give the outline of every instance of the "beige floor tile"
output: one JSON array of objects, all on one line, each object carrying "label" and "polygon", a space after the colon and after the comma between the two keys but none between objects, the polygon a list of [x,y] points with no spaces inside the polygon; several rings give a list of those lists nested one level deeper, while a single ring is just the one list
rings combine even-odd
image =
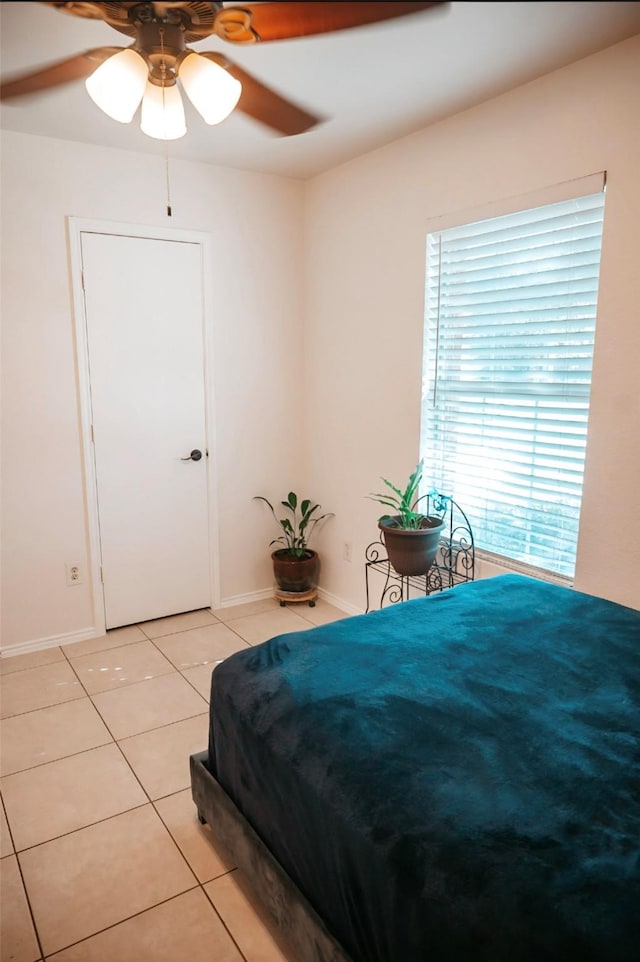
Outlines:
[{"label": "beige floor tile", "polygon": [[0,676],[1,696],[1,704],[0,717],[4,718],[83,697],[85,693],[76,676],[67,662],[63,661]]},{"label": "beige floor tile", "polygon": [[133,625],[110,630],[104,635],[97,638],[62,646],[64,653],[71,657],[79,657],[83,655],[115,648],[145,640],[145,635],[138,626]]},{"label": "beige floor tile", "polygon": [[5,962],[37,962],[41,957],[18,866],[15,855],[2,859],[0,867],[0,958]]},{"label": "beige floor tile", "polygon": [[197,610],[141,623],[140,627],[147,637],[152,639],[177,632],[181,632],[190,629],[216,623],[218,619],[208,609]]},{"label": "beige floor tile", "polygon": [[182,671],[184,678],[209,702],[211,686],[211,677],[214,666],[210,665],[202,665],[194,668],[186,669]]},{"label": "beige floor tile", "polygon": [[306,630],[313,628],[311,624],[291,609],[279,607],[276,609],[240,618],[233,621],[233,629],[246,641],[252,645],[258,644],[278,635],[295,631]]},{"label": "beige floor tile", "polygon": [[[147,798],[119,749],[114,743],[2,778],[0,786],[17,852],[147,803]],[[46,816],[43,818],[43,802],[46,798]]]},{"label": "beige floor tile", "polygon": [[92,696],[92,700],[115,738],[121,739],[201,714],[206,710],[206,702],[180,674],[173,673],[115,690],[99,693]]},{"label": "beige floor tile", "polygon": [[241,872],[237,870],[205,884],[204,888],[238,946],[248,962],[296,962],[291,950],[252,892]]},{"label": "beige floor tile", "polygon": [[181,671],[200,665],[215,665],[236,651],[247,647],[247,642],[225,624],[217,623],[157,639],[155,643],[162,653]]},{"label": "beige floor tile", "polygon": [[14,655],[10,656],[4,655],[0,658],[0,674],[8,674],[17,671],[38,667],[60,661],[65,661],[64,656],[61,648],[57,646],[40,650],[19,655]]},{"label": "beige floor tile", "polygon": [[214,613],[219,620],[225,623],[229,623],[239,618],[261,613],[267,611],[278,610],[280,606],[278,601],[273,597],[258,600],[224,608],[216,609]]},{"label": "beige floor tile", "polygon": [[235,869],[235,862],[229,851],[215,840],[208,825],[200,825],[190,789],[188,789],[157,801],[155,807],[200,882],[209,881]]},{"label": "beige floor tile", "polygon": [[296,607],[296,611],[303,617],[315,625],[321,625],[344,619],[348,617],[346,613],[327,602],[321,599],[318,599],[315,606],[311,608],[307,605],[300,605]]},{"label": "beige floor tile", "polygon": [[0,740],[0,772],[3,776],[111,742],[112,738],[89,698],[85,696],[81,699],[6,719],[1,722],[2,736]]},{"label": "beige floor tile", "polygon": [[74,670],[89,694],[115,689],[170,673],[175,670],[173,666],[157,649],[152,642],[146,640],[114,649],[88,654],[77,658],[68,656]]},{"label": "beige floor tile", "polygon": [[194,877],[153,807],[149,804],[25,851],[19,857],[35,920],[45,954],[51,954],[193,887],[195,883]]},{"label": "beige floor tile", "polygon": [[241,956],[202,890],[198,888],[148,910],[56,955],[50,962],[243,962]]},{"label": "beige floor tile", "polygon": [[189,756],[205,749],[208,741],[208,714],[202,714],[129,738],[122,739],[118,744],[151,800],[158,799],[188,787],[190,783]]},{"label": "beige floor tile", "polygon": [[8,825],[3,806],[0,803],[0,859],[14,853],[13,845]]}]

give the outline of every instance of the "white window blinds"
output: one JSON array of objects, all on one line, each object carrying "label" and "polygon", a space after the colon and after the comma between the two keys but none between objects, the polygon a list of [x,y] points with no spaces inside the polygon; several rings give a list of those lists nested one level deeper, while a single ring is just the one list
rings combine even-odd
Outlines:
[{"label": "white window blinds", "polygon": [[587,430],[605,192],[590,195],[428,234],[424,374],[421,451],[425,464],[425,479],[460,503],[469,517],[478,547],[526,564],[571,577],[574,571]]}]

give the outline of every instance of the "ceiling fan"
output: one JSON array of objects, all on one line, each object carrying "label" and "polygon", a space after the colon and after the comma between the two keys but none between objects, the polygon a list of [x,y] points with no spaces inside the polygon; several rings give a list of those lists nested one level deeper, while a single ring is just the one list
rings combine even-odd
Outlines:
[{"label": "ceiling fan", "polygon": [[183,104],[177,84],[177,79],[207,124],[219,123],[235,108],[285,137],[301,133],[317,125],[321,119],[270,88],[220,52],[192,50],[185,44],[213,36],[232,44],[246,45],[318,35],[397,18],[441,5],[442,0],[427,2],[265,2],[226,6],[219,2],[135,2],[121,2],[48,2],[43,4],[74,16],[100,20],[135,41],[127,46],[105,46],[92,49],[0,83],[0,100],[5,101],[85,78],[87,90],[96,104],[112,118],[128,124],[142,102],[141,129],[150,136],[169,141],[186,133]]}]

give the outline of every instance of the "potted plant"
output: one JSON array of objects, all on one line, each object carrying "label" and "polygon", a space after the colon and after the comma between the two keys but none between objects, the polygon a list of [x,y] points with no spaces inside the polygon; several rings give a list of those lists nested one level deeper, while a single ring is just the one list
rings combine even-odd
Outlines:
[{"label": "potted plant", "polygon": [[419,490],[423,472],[422,459],[411,474],[403,491],[384,478],[381,479],[388,488],[388,492],[367,495],[369,498],[393,509],[394,514],[386,514],[379,518],[378,523],[390,562],[398,574],[406,576],[426,574],[435,560],[445,522],[441,517],[426,515],[418,510]]},{"label": "potted plant", "polygon": [[290,594],[307,594],[316,588],[319,565],[318,553],[308,547],[308,542],[316,526],[322,521],[333,516],[333,513],[317,514],[321,505],[312,503],[310,499],[299,500],[295,492],[289,492],[287,499],[280,503],[287,513],[280,519],[270,501],[263,496],[255,496],[254,500],[263,501],[270,509],[275,520],[282,530],[282,534],[270,542],[270,546],[280,543],[285,546],[273,551],[271,555],[276,584],[281,593]]}]

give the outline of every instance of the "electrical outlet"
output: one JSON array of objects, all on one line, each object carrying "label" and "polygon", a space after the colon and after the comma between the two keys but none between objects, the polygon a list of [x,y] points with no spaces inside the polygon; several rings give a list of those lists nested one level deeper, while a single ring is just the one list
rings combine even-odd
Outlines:
[{"label": "electrical outlet", "polygon": [[66,579],[67,586],[73,586],[83,582],[82,570],[79,564],[75,563],[65,563]]},{"label": "electrical outlet", "polygon": [[352,562],[352,543],[347,541],[343,545],[343,559],[348,562]]}]

